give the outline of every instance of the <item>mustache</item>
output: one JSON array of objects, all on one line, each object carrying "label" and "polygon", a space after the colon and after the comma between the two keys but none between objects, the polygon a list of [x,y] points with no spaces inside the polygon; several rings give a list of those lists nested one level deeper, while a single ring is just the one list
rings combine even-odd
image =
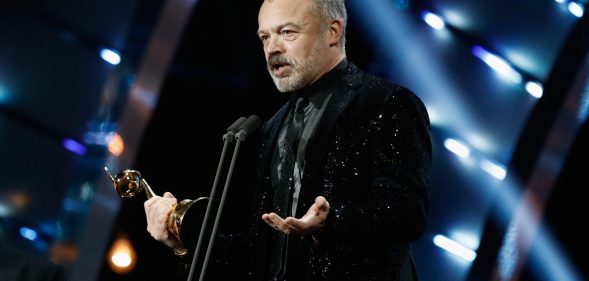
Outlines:
[{"label": "mustache", "polygon": [[286,64],[293,65],[294,63],[290,58],[280,55],[274,55],[270,57],[269,56],[267,63],[268,67],[272,67],[273,65],[282,64]]}]

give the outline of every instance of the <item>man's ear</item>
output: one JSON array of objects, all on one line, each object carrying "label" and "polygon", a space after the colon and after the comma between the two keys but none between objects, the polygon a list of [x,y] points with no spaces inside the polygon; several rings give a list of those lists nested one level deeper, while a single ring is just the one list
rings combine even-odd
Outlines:
[{"label": "man's ear", "polygon": [[329,40],[329,45],[330,47],[337,46],[340,44],[340,40],[343,35],[343,21],[340,19],[336,19],[332,20],[329,26],[329,32],[328,36]]}]

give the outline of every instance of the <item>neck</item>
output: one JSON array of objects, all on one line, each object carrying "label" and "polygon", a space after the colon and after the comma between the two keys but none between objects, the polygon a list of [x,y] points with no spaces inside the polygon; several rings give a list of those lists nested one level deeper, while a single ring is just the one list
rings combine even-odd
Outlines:
[{"label": "neck", "polygon": [[308,86],[293,92],[292,94],[295,96],[300,96],[312,98],[316,93],[321,92],[325,89],[330,87],[333,83],[337,77],[341,76],[348,64],[343,64],[344,57],[326,72],[317,78],[313,83]]},{"label": "neck", "polygon": [[322,72],[320,72],[318,76],[311,82],[311,86],[313,84],[327,73],[334,69],[342,60],[346,58],[345,52],[341,51],[340,51],[335,55],[329,57],[331,57],[327,62],[324,67]]}]

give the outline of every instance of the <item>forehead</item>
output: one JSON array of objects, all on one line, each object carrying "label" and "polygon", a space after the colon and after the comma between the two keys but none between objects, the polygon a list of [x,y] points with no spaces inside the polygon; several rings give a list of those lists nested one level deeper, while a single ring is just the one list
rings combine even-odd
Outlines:
[{"label": "forehead", "polygon": [[314,9],[314,5],[312,0],[265,0],[260,9],[258,17],[259,30],[266,30],[289,23],[304,25],[317,19]]}]

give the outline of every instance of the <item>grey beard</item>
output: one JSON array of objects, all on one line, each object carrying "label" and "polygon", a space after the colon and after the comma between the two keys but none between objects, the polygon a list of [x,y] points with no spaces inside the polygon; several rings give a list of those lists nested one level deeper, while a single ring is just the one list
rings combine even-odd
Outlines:
[{"label": "grey beard", "polygon": [[279,91],[284,93],[288,92],[292,92],[303,88],[307,85],[306,84],[303,78],[300,74],[296,73],[297,74],[293,73],[291,75],[283,78],[279,78],[272,75],[271,76],[275,85]]}]

